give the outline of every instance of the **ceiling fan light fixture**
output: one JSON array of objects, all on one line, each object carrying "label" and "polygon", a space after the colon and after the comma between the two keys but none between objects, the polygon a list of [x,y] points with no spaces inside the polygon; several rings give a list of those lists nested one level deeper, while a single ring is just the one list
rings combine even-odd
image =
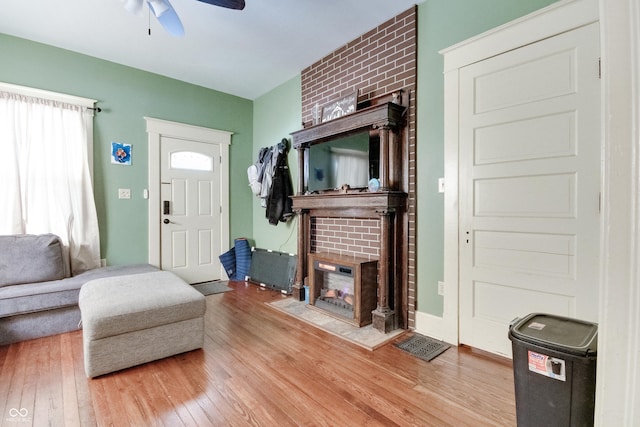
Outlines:
[{"label": "ceiling fan light fixture", "polygon": [[164,13],[171,9],[169,5],[163,0],[147,0],[148,3],[152,10],[154,14],[157,18],[161,17]]},{"label": "ceiling fan light fixture", "polygon": [[141,14],[143,5],[143,0],[123,0],[125,10],[129,12],[137,15]]}]

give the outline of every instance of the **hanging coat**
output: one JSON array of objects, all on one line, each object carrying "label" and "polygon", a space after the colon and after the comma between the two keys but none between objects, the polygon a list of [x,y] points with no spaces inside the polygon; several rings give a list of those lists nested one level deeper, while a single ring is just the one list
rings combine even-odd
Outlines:
[{"label": "hanging coat", "polygon": [[264,209],[267,207],[269,195],[271,194],[276,167],[281,143],[268,148],[261,148],[259,155],[260,165],[258,179],[257,179],[261,184],[261,190],[259,195],[261,199],[261,205]]},{"label": "hanging coat", "polygon": [[276,225],[280,222],[285,222],[293,217],[292,202],[293,188],[289,168],[287,163],[288,151],[288,141],[284,138],[278,146],[278,152],[266,208],[266,215],[271,225]]}]

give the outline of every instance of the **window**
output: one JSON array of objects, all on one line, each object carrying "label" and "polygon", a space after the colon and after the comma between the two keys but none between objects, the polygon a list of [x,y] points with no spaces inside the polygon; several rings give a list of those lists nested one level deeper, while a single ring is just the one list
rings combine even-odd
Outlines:
[{"label": "window", "polygon": [[92,185],[91,168],[93,127],[92,122],[93,110],[86,109],[93,106],[94,101],[0,83],[0,183],[0,234],[30,234],[53,233],[62,239],[69,273],[74,274],[100,265],[98,224]]},{"label": "window", "polygon": [[200,153],[185,151],[180,152],[172,152],[170,158],[170,167],[173,169],[179,169],[199,171],[213,171],[213,159],[209,156]]}]

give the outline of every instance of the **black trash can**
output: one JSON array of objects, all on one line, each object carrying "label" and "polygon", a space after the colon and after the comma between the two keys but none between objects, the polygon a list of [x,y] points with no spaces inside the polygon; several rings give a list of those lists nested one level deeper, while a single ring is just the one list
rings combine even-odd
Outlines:
[{"label": "black trash can", "polygon": [[594,417],[597,349],[597,324],[579,320],[546,314],[534,313],[512,322],[509,329],[509,338],[512,342],[517,420],[518,427],[536,426],[593,426]]}]

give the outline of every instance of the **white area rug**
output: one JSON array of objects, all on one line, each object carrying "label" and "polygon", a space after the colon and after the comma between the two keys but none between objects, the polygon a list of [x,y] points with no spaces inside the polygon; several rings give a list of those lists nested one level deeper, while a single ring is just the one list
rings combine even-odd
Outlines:
[{"label": "white area rug", "polygon": [[316,310],[306,307],[305,301],[298,301],[291,297],[285,299],[269,303],[267,305],[325,331],[369,350],[373,350],[393,340],[408,331],[400,329],[385,334],[375,329],[370,325],[362,327],[357,327]]}]

